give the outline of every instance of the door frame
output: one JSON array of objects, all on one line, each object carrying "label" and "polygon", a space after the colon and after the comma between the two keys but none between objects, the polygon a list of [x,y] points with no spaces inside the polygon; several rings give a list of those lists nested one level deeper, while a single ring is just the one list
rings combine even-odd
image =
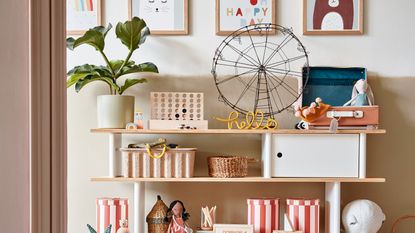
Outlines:
[{"label": "door frame", "polygon": [[30,48],[29,54],[30,64],[30,155],[30,207],[30,227],[32,233],[53,233],[58,232],[67,233],[67,199],[66,174],[67,167],[66,156],[67,152],[66,147],[67,142],[66,135],[66,51],[65,43],[66,33],[66,0],[29,0]]}]

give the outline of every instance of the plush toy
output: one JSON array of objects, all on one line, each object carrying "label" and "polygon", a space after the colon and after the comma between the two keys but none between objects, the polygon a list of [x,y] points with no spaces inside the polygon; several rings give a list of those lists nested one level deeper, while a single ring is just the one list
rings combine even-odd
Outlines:
[{"label": "plush toy", "polygon": [[372,91],[366,80],[362,79],[359,79],[355,84],[352,91],[352,96],[350,100],[343,105],[345,106],[349,106],[347,105],[356,106],[365,106],[370,105],[368,106],[374,105],[374,96]]},{"label": "plush toy", "polygon": [[316,98],[315,102],[311,102],[310,106],[305,106],[301,108],[298,106],[295,107],[295,116],[300,118],[304,121],[310,123],[314,121],[325,114],[328,110],[330,106],[330,105],[323,103],[321,98]]},{"label": "plush toy", "polygon": [[346,205],[346,206],[343,210],[342,219],[343,223],[346,233],[377,233],[380,228],[385,220],[385,216],[380,207],[375,203],[369,200],[362,200],[353,201]]},{"label": "plush toy", "polygon": [[125,219],[120,219],[119,221],[120,227],[117,231],[116,233],[130,233],[129,229],[128,228],[128,221]]}]

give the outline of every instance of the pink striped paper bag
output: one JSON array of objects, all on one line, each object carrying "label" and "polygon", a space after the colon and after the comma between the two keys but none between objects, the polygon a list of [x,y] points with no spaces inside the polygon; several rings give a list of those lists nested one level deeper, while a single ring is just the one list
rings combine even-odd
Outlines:
[{"label": "pink striped paper bag", "polygon": [[287,206],[286,209],[287,215],[291,222],[293,226],[294,230],[300,230],[306,233],[319,233],[319,215],[320,199],[313,199],[309,200],[299,198],[301,199],[287,199],[286,202]]},{"label": "pink striped paper bag", "polygon": [[120,227],[119,222],[120,219],[124,219],[128,220],[128,198],[97,198],[96,203],[96,219],[97,233],[103,233],[106,227],[110,224],[112,225],[111,233],[116,233],[117,229]]},{"label": "pink striped paper bag", "polygon": [[272,233],[273,230],[278,230],[280,226],[280,219],[279,200],[278,198],[266,199],[256,199],[252,198],[247,200],[248,208],[248,224],[253,225],[255,233]]}]

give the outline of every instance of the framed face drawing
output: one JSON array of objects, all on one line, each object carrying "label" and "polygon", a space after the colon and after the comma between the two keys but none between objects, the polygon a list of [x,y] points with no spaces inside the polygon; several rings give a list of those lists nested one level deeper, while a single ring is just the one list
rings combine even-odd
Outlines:
[{"label": "framed face drawing", "polygon": [[347,34],[352,35],[356,35],[363,34],[363,0],[303,0],[303,34],[308,35],[343,35]]},{"label": "framed face drawing", "polygon": [[188,35],[188,0],[129,0],[129,15],[130,19],[135,16],[144,19],[151,32],[152,35]]},{"label": "framed face drawing", "polygon": [[67,35],[81,35],[89,29],[102,24],[101,21],[101,0],[68,0],[66,5],[67,9]]},{"label": "framed face drawing", "polygon": [[[275,24],[275,18],[276,14],[275,7],[275,0],[216,0],[216,35],[230,35],[235,31],[245,26],[254,24],[265,23],[270,23]],[[276,34],[276,30],[273,30],[268,33],[271,34]]]}]

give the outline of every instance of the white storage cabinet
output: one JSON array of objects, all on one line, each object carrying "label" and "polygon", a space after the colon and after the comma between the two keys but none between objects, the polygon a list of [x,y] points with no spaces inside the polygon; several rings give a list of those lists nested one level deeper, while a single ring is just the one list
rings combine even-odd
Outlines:
[{"label": "white storage cabinet", "polygon": [[271,176],[275,177],[359,177],[359,134],[342,134],[334,135],[332,134],[328,135],[273,135],[272,140]]}]

